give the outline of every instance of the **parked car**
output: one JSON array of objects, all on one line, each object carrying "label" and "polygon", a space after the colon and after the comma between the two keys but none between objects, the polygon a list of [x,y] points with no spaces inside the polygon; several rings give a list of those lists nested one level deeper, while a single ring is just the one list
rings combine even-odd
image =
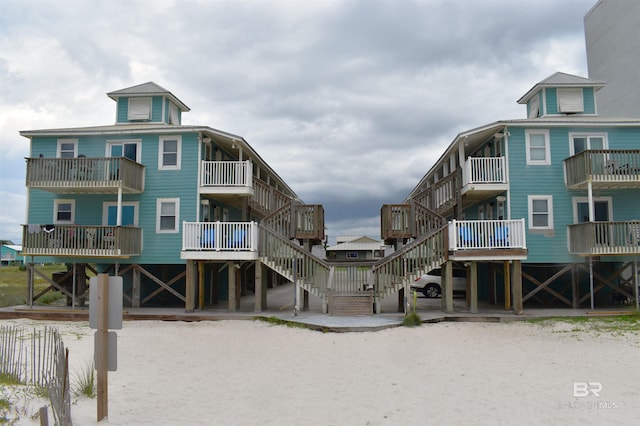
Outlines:
[{"label": "parked car", "polygon": [[[431,298],[435,298],[441,295],[442,292],[441,277],[442,272],[440,268],[436,268],[416,279],[414,283],[411,286],[411,290],[421,291],[425,297]],[[453,292],[466,292],[466,270],[459,268],[453,268],[452,274],[453,276]]]}]

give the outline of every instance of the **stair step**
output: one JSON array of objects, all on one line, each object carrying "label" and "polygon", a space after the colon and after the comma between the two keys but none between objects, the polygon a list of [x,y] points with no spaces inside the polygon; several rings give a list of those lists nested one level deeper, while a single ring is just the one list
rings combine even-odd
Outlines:
[{"label": "stair step", "polygon": [[329,299],[329,314],[335,316],[368,316],[373,315],[373,295],[369,292],[363,292],[361,293],[349,293],[341,294],[331,293]]}]

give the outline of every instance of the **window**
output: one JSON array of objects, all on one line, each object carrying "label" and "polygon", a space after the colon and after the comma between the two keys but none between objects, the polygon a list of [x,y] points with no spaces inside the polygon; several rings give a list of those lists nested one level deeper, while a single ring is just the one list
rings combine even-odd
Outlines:
[{"label": "window", "polygon": [[165,136],[160,138],[159,140],[158,169],[178,170],[180,169],[181,157],[181,136]]},{"label": "window", "polygon": [[358,252],[347,252],[346,254],[346,258],[349,259],[357,259],[358,257]]},{"label": "window", "polygon": [[525,130],[526,150],[526,163],[529,165],[547,165],[551,164],[550,156],[549,137],[549,130]]},{"label": "window", "polygon": [[540,116],[540,109],[539,94],[537,94],[532,97],[529,103],[529,107],[528,118],[530,119],[535,118]]},{"label": "window", "polygon": [[156,232],[161,233],[178,233],[179,205],[179,199],[175,198],[173,199],[157,199],[157,206]]},{"label": "window", "polygon": [[57,158],[75,158],[77,155],[77,143],[78,143],[77,139],[59,139],[57,149]]},{"label": "window", "polygon": [[75,217],[75,200],[56,199],[54,202],[54,220],[53,220],[55,224],[73,224]]},{"label": "window", "polygon": [[170,102],[169,107],[169,124],[175,125],[179,125],[179,116],[178,109],[176,105]]},{"label": "window", "polygon": [[557,88],[558,107],[558,111],[564,113],[575,113],[584,111],[583,102],[583,92],[581,88]]},{"label": "window", "polygon": [[528,195],[529,229],[553,229],[553,213],[552,196],[546,195]]},{"label": "window", "polygon": [[134,140],[123,140],[121,141],[107,141],[107,149],[106,156],[111,157],[125,157],[137,162],[140,162],[141,156],[141,142]]},{"label": "window", "polygon": [[135,121],[151,120],[151,98],[130,98],[128,108],[128,120]]},{"label": "window", "polygon": [[577,134],[569,133],[570,145],[570,154],[573,155],[577,154],[585,150],[594,150],[607,149],[608,144],[607,141],[606,134]]}]

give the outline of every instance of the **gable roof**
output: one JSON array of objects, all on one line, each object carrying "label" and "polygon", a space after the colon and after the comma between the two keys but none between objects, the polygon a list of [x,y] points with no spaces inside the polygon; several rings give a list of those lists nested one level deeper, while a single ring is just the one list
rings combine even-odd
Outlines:
[{"label": "gable roof", "polygon": [[163,95],[168,97],[184,111],[190,111],[190,108],[187,106],[169,91],[152,81],[145,83],[114,91],[107,93],[107,96],[117,101],[118,98],[122,96],[135,97],[157,95]]},{"label": "gable roof", "polygon": [[607,83],[601,81],[582,77],[561,72],[557,72],[537,83],[523,96],[516,102],[520,104],[526,104],[531,97],[544,87],[594,87],[596,91],[603,87]]}]

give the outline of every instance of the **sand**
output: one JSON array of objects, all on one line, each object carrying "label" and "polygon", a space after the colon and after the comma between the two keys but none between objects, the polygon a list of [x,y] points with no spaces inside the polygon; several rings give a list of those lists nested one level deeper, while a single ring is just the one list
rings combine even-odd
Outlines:
[{"label": "sand", "polygon": [[[118,371],[109,373],[109,418],[99,424],[128,425],[496,425],[640,425],[640,332],[575,331],[576,324],[486,323],[446,323],[354,333],[325,333],[249,321],[185,322],[128,321],[118,333]],[[59,328],[70,351],[70,371],[78,370],[93,358],[93,332],[85,322],[52,323]],[[72,416],[75,425],[92,425],[96,423],[96,400],[73,396]],[[582,394],[598,385],[577,385],[574,397],[574,382],[601,383],[600,396]],[[39,322],[19,320],[7,322],[31,325]],[[39,424],[25,419],[18,424]]]}]

